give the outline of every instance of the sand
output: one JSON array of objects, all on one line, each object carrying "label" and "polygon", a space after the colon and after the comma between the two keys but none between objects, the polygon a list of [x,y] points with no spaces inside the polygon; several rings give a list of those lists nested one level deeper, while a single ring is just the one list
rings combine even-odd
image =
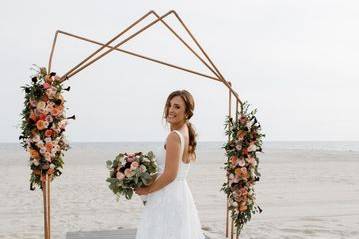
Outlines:
[{"label": "sand", "polygon": [[[257,201],[264,210],[262,214],[256,216],[245,226],[240,238],[359,238],[359,151],[339,150],[288,149],[270,148],[261,155],[260,170],[263,176],[256,186],[257,194]],[[130,202],[124,199],[117,202],[115,197],[108,188],[105,180],[107,176],[106,160],[112,159],[119,147],[93,143],[76,145],[66,153],[64,173],[52,183],[52,205],[51,218],[52,238],[66,238],[66,232],[80,231],[109,230],[121,228],[136,228],[143,205],[137,194]],[[0,184],[0,238],[10,239],[15,238],[43,238],[43,213],[42,194],[40,190],[29,191],[29,169],[26,152],[16,144],[12,145],[1,144],[0,151]],[[220,148],[218,150],[208,149],[204,145],[198,153],[198,162],[191,165],[188,181],[200,216],[202,226],[209,238],[225,238],[225,195],[220,189],[225,179],[223,167],[224,153]]]}]

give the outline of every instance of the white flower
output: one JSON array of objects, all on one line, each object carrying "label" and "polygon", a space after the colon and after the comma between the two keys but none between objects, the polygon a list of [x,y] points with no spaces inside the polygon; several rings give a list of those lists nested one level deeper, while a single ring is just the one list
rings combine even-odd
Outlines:
[{"label": "white flower", "polygon": [[47,137],[44,139],[46,143],[48,143],[52,141],[51,137]]},{"label": "white flower", "polygon": [[239,177],[234,177],[233,181],[234,183],[238,183],[240,179]]},{"label": "white flower", "polygon": [[249,121],[246,123],[246,126],[249,130],[251,127],[252,123],[253,122]]},{"label": "white flower", "polygon": [[46,106],[46,103],[43,101],[39,101],[36,106],[36,108],[40,111],[44,111]]},{"label": "white flower", "polygon": [[37,133],[32,139],[33,142],[39,142],[41,139],[39,135]]},{"label": "white flower", "polygon": [[45,152],[44,156],[47,161],[51,161],[51,154],[49,152]]},{"label": "white flower", "polygon": [[52,87],[48,89],[47,88],[46,92],[47,96],[51,99],[55,97],[54,96],[56,95],[56,88],[54,87]]},{"label": "white flower", "polygon": [[[49,122],[45,121],[44,122],[44,127],[47,128],[49,124]],[[44,113],[45,113],[45,112],[44,111]]]},{"label": "white flower", "polygon": [[241,150],[242,148],[241,142],[240,144],[239,142],[236,146],[237,151],[238,150]]},{"label": "white flower", "polygon": [[67,120],[65,119],[63,120],[61,120],[58,125],[58,126],[60,129],[64,129],[65,128],[67,124]]},{"label": "white flower", "polygon": [[49,167],[53,169],[55,168],[55,165],[51,163]]},{"label": "white flower", "polygon": [[41,140],[37,142],[36,145],[39,149],[40,148],[44,147],[44,142]]},{"label": "white flower", "polygon": [[141,165],[140,168],[140,172],[142,172],[142,173],[147,171],[146,166],[145,165]]},{"label": "white flower", "polygon": [[245,161],[242,159],[238,161],[238,165],[242,167],[245,166]]},{"label": "white flower", "polygon": [[46,148],[45,147],[41,147],[40,150],[40,152],[43,156],[46,152]]},{"label": "white flower", "polygon": [[35,159],[31,162],[36,166],[39,166],[39,163],[37,159]]},{"label": "white flower", "polygon": [[46,121],[50,123],[53,122],[53,117],[51,115],[47,115],[46,117]]}]

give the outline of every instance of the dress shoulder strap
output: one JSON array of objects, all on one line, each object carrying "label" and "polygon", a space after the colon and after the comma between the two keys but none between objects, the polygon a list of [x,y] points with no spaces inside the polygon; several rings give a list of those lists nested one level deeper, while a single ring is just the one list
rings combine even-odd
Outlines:
[{"label": "dress shoulder strap", "polygon": [[183,153],[184,149],[184,142],[185,144],[183,136],[179,131],[175,130],[172,130],[175,132],[179,135],[180,139],[181,144],[180,142],[181,148],[181,155],[180,153],[181,157],[180,158],[182,162]]}]

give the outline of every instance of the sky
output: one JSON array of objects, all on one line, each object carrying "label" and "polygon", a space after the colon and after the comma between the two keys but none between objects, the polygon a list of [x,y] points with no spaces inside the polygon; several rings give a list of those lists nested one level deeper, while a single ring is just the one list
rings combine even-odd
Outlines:
[{"label": "sky", "polygon": [[[359,1],[306,0],[298,1],[279,0],[265,1],[188,1],[68,1],[15,1],[3,1],[0,11],[0,62],[1,70],[0,105],[1,109],[0,128],[0,142],[17,142],[20,131],[20,113],[23,107],[24,95],[20,87],[30,81],[32,63],[46,67],[55,31],[61,30],[102,42],[106,42],[149,11],[154,10],[160,15],[175,9],[226,79],[231,82],[242,101],[248,101],[252,109],[257,108],[257,116],[268,141],[314,141],[359,140],[358,72],[359,37]],[[65,93],[67,115],[75,114],[77,119],[69,124],[66,135],[70,142],[127,141],[163,141],[170,130],[162,119],[164,103],[169,93],[178,89],[185,89],[191,92],[195,100],[194,116],[191,120],[197,131],[199,141],[225,141],[224,121],[228,111],[228,90],[222,83],[117,52],[112,52],[103,58],[69,79],[64,85],[71,86],[71,91]],[[136,52],[201,72],[208,75],[213,74],[162,25],[157,24],[120,47],[124,49]],[[58,40],[54,56],[52,70],[62,75],[97,49],[95,45],[61,35]],[[173,16],[165,19],[190,45],[194,45]],[[128,36],[152,21],[153,16],[123,37]]]}]

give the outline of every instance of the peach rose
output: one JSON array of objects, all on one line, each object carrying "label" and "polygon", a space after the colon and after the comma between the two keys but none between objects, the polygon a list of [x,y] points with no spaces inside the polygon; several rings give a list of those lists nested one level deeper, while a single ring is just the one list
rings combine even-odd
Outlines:
[{"label": "peach rose", "polygon": [[53,148],[53,144],[50,142],[49,142],[45,144],[46,150],[47,152],[51,152],[52,148]]},{"label": "peach rose", "polygon": [[127,168],[128,169],[125,169],[124,173],[126,177],[129,177],[131,174],[131,170]]},{"label": "peach rose", "polygon": [[239,210],[241,212],[243,212],[247,210],[247,206],[245,204],[244,206],[240,205]]},{"label": "peach rose", "polygon": [[243,187],[243,188],[240,189],[241,195],[246,196],[248,195],[248,193],[247,189]]},{"label": "peach rose", "polygon": [[244,137],[246,133],[244,132],[246,131],[239,130],[237,133],[237,139],[239,140],[243,140]]},{"label": "peach rose", "polygon": [[248,176],[248,172],[246,168],[244,167],[242,167],[241,170],[241,176],[246,179],[247,179],[249,175]]},{"label": "peach rose", "polygon": [[32,111],[31,110],[30,117],[29,118],[34,121],[36,122],[37,118],[34,112]]},{"label": "peach rose", "polygon": [[230,160],[233,165],[235,165],[237,163],[238,159],[236,156],[231,156]]},{"label": "peach rose", "polygon": [[43,120],[38,120],[36,123],[36,125],[38,130],[42,130],[46,128],[46,124],[47,122]]},{"label": "peach rose", "polygon": [[241,176],[242,172],[240,168],[236,168],[235,170],[235,174],[238,176]]},{"label": "peach rose", "polygon": [[60,116],[61,111],[56,107],[54,107],[51,111],[51,115],[57,117],[59,114]]},{"label": "peach rose", "polygon": [[39,152],[33,149],[32,150],[31,148],[30,153],[31,158],[38,159],[40,158],[40,156]]},{"label": "peach rose", "polygon": [[125,176],[123,173],[119,172],[116,173],[116,178],[120,180],[121,180],[126,177]]},{"label": "peach rose", "polygon": [[56,171],[52,168],[49,168],[47,172],[48,174],[52,174]]}]

